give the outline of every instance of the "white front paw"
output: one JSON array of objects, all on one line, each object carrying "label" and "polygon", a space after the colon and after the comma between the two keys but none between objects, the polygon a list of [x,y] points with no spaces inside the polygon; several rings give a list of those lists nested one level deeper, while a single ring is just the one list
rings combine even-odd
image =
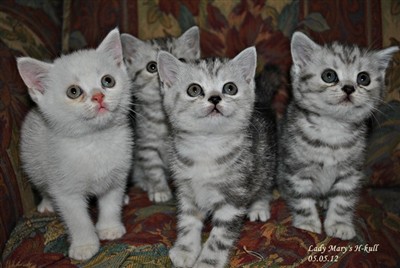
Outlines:
[{"label": "white front paw", "polygon": [[174,246],[169,252],[169,256],[171,260],[175,267],[184,268],[189,267],[193,267],[194,263],[195,263],[198,256],[199,252],[195,250],[195,251],[186,250],[181,246]]},{"label": "white front paw", "polygon": [[101,241],[102,240],[114,240],[119,238],[123,236],[126,232],[126,231],[125,227],[121,224],[119,225],[114,227],[108,228],[97,229],[98,235]]},{"label": "white front paw", "polygon": [[270,217],[270,212],[265,210],[253,210],[249,212],[248,215],[247,215],[250,221],[253,222],[258,220],[262,222],[266,222]]},{"label": "white front paw", "polygon": [[259,221],[266,222],[270,217],[270,209],[269,202],[266,200],[260,200],[255,202],[254,202],[249,209],[247,216],[250,220],[252,222],[259,220]]},{"label": "white front paw", "polygon": [[336,223],[329,225],[325,224],[325,231],[328,236],[336,237],[341,239],[344,240],[349,240],[355,237],[356,233],[354,228],[352,224],[345,223],[339,222],[341,223]]},{"label": "white front paw", "polygon": [[83,245],[77,245],[71,244],[70,248],[69,249],[69,257],[76,260],[82,261],[87,260],[94,256],[99,250],[99,243],[97,240],[97,243],[91,244],[90,243]]},{"label": "white front paw", "polygon": [[152,202],[158,203],[165,202],[169,201],[172,197],[172,194],[170,190],[168,189],[164,191],[153,192],[148,194],[149,198]]}]

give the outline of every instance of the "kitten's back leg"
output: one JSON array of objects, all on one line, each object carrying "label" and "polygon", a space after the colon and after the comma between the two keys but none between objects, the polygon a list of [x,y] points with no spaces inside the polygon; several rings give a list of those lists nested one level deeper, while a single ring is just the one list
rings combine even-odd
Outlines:
[{"label": "kitten's back leg", "polygon": [[169,201],[172,197],[172,194],[167,182],[167,178],[165,170],[165,165],[163,161],[160,156],[160,154],[157,150],[149,149],[143,150],[138,149],[137,156],[137,163],[140,167],[144,174],[143,180],[146,186],[141,188],[147,188],[148,196],[150,200],[157,203]]},{"label": "kitten's back leg", "polygon": [[44,213],[48,212],[53,213],[54,211],[53,205],[51,199],[45,194],[43,194],[43,198],[41,202],[40,203],[37,208],[38,212],[43,213]]}]

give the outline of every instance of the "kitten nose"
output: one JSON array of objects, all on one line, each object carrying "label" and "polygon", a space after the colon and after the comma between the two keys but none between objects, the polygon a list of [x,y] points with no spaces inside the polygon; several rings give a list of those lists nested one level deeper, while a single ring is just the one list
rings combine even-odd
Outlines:
[{"label": "kitten nose", "polygon": [[350,85],[345,85],[342,87],[342,91],[344,91],[347,95],[351,95],[354,91],[355,93],[355,89],[354,86]]},{"label": "kitten nose", "polygon": [[92,101],[95,101],[99,103],[102,103],[104,95],[101,93],[96,93],[96,94],[92,96]]},{"label": "kitten nose", "polygon": [[216,105],[221,101],[221,97],[219,96],[212,96],[207,100],[210,102],[214,104],[215,105]]}]

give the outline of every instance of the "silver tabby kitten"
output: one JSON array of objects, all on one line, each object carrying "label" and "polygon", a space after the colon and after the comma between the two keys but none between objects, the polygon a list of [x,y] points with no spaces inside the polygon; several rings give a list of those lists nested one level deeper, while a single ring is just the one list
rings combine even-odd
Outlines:
[{"label": "silver tabby kitten", "polygon": [[[260,114],[252,112],[255,100],[254,77],[256,66],[256,50],[252,47],[243,51],[232,60],[213,58],[183,63],[168,53],[160,52],[157,60],[164,99],[163,103],[172,127],[170,144],[171,156],[171,167],[174,173],[173,178],[176,185],[179,210],[178,215],[178,236],[174,246],[168,254],[176,267],[222,267],[227,263],[230,250],[240,234],[243,219],[247,213],[251,221],[257,220],[266,221],[270,218],[269,203],[273,178],[275,174],[274,128],[273,123],[266,122]],[[208,239],[202,247],[201,243],[201,234],[203,223],[207,216],[211,216],[213,228]]]},{"label": "silver tabby kitten", "polygon": [[133,172],[133,180],[148,192],[149,200],[157,202],[164,202],[169,200],[172,196],[167,181],[168,172],[167,165],[166,147],[168,132],[166,116],[164,111],[162,105],[156,59],[158,51],[163,50],[171,53],[182,60],[198,59],[200,56],[199,29],[195,26],[186,31],[181,37],[177,38],[170,37],[154,39],[146,41],[142,41],[128,34],[121,34],[125,62],[128,68],[129,75],[133,82],[133,92],[135,99],[135,145],[136,143]]},{"label": "silver tabby kitten", "polygon": [[293,87],[293,99],[289,105],[281,127],[279,154],[278,182],[280,189],[290,208],[293,216],[293,226],[317,233],[322,232],[322,225],[318,214],[317,203],[321,204],[327,211],[323,226],[327,235],[344,239],[352,239],[356,234],[353,223],[354,211],[363,176],[364,151],[366,146],[366,128],[365,121],[377,107],[383,97],[385,72],[393,53],[399,50],[396,46],[378,51],[365,50],[354,46],[345,46],[337,43],[321,46],[315,43],[304,34],[296,31],[291,42],[291,49],[293,61],[291,72]]}]

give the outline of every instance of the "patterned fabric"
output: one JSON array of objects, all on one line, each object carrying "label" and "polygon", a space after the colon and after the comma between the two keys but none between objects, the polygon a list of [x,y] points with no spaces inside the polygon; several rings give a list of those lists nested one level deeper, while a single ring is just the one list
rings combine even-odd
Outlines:
[{"label": "patterned fabric", "polygon": [[28,213],[34,207],[32,191],[28,182],[21,172],[18,154],[19,130],[23,119],[31,104],[24,85],[16,69],[15,56],[29,55],[40,59],[51,58],[58,54],[60,41],[60,16],[61,6],[56,3],[45,2],[19,1],[6,0],[0,2],[0,120],[0,250],[1,252],[10,233],[23,212]]},{"label": "patterned fabric", "polygon": [[[291,218],[283,201],[275,193],[275,199],[272,204],[271,219],[266,223],[256,223],[246,222],[244,229],[232,255],[230,267],[273,267],[293,265],[297,267],[339,267],[343,265],[347,267],[394,267],[400,264],[400,254],[398,248],[400,220],[398,205],[394,208],[388,207],[386,203],[390,200],[400,205],[397,197],[399,191],[391,191],[389,196],[386,191],[369,190],[364,192],[357,209],[358,216],[356,221],[357,237],[350,242],[315,234],[297,229],[291,226]],[[8,242],[3,257],[5,267],[41,267],[50,265],[68,267],[75,265],[82,267],[139,267],[147,265],[151,267],[171,267],[171,263],[168,257],[168,250],[172,245],[176,237],[176,213],[174,201],[160,205],[152,205],[147,198],[147,194],[137,188],[132,188],[129,193],[131,200],[130,204],[123,209],[123,220],[128,232],[121,239],[114,241],[102,241],[101,251],[87,262],[75,262],[66,257],[68,250],[68,243],[64,228],[59,219],[54,214],[40,215],[35,213],[32,217],[24,218],[15,229]],[[210,225],[206,225],[204,239],[209,235]],[[325,252],[313,251],[322,247],[326,247]],[[94,210],[93,218],[97,218]]]},{"label": "patterned fabric", "polygon": [[[337,40],[374,48],[400,44],[399,28],[400,5],[398,0],[368,0],[342,1],[338,6],[337,1],[275,0],[214,0],[210,1],[196,0],[131,0],[127,1],[111,0],[67,0],[61,1],[1,0],[0,5],[0,234],[0,249],[6,267],[31,267],[42,266],[73,267],[77,264],[82,267],[135,267],[139,264],[150,267],[170,267],[167,251],[175,240],[175,207],[173,202],[162,205],[152,205],[144,193],[135,188],[130,191],[131,203],[124,210],[124,221],[129,232],[119,241],[103,242],[101,250],[93,259],[85,263],[75,263],[65,257],[68,249],[68,243],[64,228],[55,214],[29,216],[34,206],[31,188],[21,171],[18,155],[19,130],[25,114],[32,105],[15,65],[15,57],[25,55],[41,59],[54,59],[62,51],[67,52],[84,47],[96,47],[108,32],[117,26],[120,30],[145,39],[168,35],[178,35],[194,24],[200,26],[202,56],[232,56],[248,46],[255,45],[258,51],[258,71],[266,64],[276,64],[282,72],[283,85],[276,96],[274,105],[279,117],[283,112],[290,94],[288,73],[291,62],[289,44],[291,34],[296,30],[306,31],[315,41],[324,42]],[[344,266],[391,267],[400,265],[400,228],[398,190],[391,190],[386,187],[400,186],[400,142],[399,138],[400,90],[400,53],[397,53],[387,76],[388,92],[386,103],[375,116],[366,165],[368,185],[381,188],[369,188],[364,192],[357,211],[358,236],[354,241],[348,242],[309,233],[291,227],[291,218],[282,200],[277,197],[272,206],[272,219],[266,223],[247,223],[232,257],[231,266],[260,267],[291,265],[302,267],[340,267]],[[331,251],[326,254],[310,251],[310,246],[323,245],[350,246],[354,251],[337,253]],[[379,245],[377,252],[366,253],[360,246]]]}]

